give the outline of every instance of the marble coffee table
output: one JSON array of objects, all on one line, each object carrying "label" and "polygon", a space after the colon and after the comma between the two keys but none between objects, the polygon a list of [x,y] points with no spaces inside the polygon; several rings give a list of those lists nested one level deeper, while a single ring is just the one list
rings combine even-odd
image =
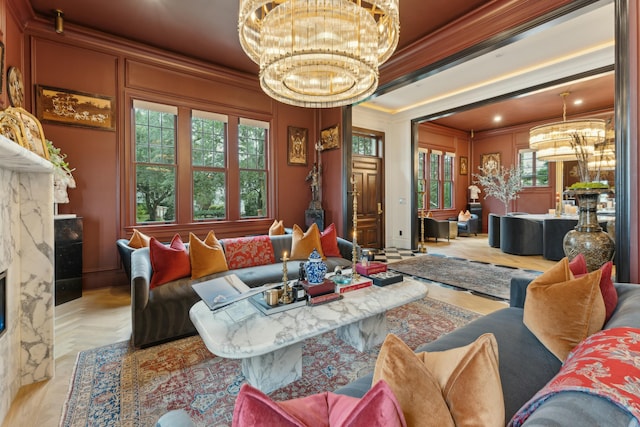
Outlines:
[{"label": "marble coffee table", "polygon": [[343,299],[318,306],[305,306],[265,316],[248,300],[239,301],[225,309],[213,313],[201,300],[190,309],[190,317],[208,349],[217,356],[242,360],[242,371],[249,383],[266,393],[276,390],[302,377],[302,347],[305,339],[334,330],[341,339],[361,352],[382,342],[387,334],[385,312],[391,309],[425,297],[428,289],[425,284],[405,277],[404,281],[384,287],[373,286],[345,293]]}]

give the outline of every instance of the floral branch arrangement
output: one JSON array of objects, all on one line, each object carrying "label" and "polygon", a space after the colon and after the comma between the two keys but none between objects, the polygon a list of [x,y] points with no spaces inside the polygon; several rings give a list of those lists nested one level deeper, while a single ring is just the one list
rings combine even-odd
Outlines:
[{"label": "floral branch arrangement", "polygon": [[[579,182],[572,185],[570,189],[608,188],[608,185],[598,182],[600,174],[600,168],[596,171],[589,171],[588,165],[589,165],[590,154],[586,148],[588,144],[584,135],[573,133],[570,143],[578,162],[578,170]],[[595,174],[592,177],[592,172]]]},{"label": "floral branch arrangement", "polygon": [[502,202],[505,206],[505,213],[508,213],[509,202],[519,197],[518,193],[522,188],[522,171],[519,167],[514,165],[508,169],[503,166],[497,171],[494,170],[488,171],[479,166],[480,174],[473,174],[474,178],[478,180],[473,183],[480,184],[484,189],[485,194],[484,198],[493,197]]},{"label": "floral branch arrangement", "polygon": [[68,176],[72,178],[72,172],[76,169],[71,169],[69,163],[65,161],[67,155],[62,153],[61,150],[53,145],[52,141],[46,139],[46,143],[49,155],[49,160],[53,165],[57,173]]}]

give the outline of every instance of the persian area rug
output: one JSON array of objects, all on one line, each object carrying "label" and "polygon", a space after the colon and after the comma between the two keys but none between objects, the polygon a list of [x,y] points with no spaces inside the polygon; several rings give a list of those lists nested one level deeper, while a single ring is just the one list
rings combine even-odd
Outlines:
[{"label": "persian area rug", "polygon": [[470,291],[477,294],[508,301],[510,297],[510,280],[515,275],[519,276],[526,275],[534,276],[540,272],[473,261],[457,258],[434,255],[424,255],[401,261],[388,264],[388,269],[426,280],[437,282]]},{"label": "persian area rug", "polygon": [[[230,426],[236,397],[242,384],[246,381],[242,374],[240,361],[217,357],[208,352],[200,337],[196,336],[134,352],[126,341],[79,353],[67,400],[64,406],[60,426],[153,426],[160,416],[171,410],[185,409],[197,426]],[[362,353],[344,343],[332,332],[305,341],[303,348],[303,378],[270,394],[274,400],[284,400],[336,389],[372,371],[380,346]],[[387,317],[389,330],[403,339],[413,349],[467,323],[481,315],[427,297],[423,299],[389,311]]]}]

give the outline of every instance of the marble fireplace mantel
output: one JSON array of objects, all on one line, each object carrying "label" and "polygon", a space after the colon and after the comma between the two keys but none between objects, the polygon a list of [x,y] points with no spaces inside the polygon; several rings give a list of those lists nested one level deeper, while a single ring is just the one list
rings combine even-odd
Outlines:
[{"label": "marble fireplace mantel", "polygon": [[6,320],[6,330],[0,337],[0,425],[5,417],[13,400],[21,386],[51,378],[54,373],[54,240],[53,217],[53,168],[50,162],[0,135],[0,226],[0,271],[7,271]]}]

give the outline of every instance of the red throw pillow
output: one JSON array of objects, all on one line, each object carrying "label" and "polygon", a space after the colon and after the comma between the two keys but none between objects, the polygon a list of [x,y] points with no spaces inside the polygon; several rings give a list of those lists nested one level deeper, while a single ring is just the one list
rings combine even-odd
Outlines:
[{"label": "red throw pillow", "polygon": [[[599,267],[602,273],[600,281],[600,289],[604,300],[606,312],[605,323],[609,320],[616,308],[618,301],[618,296],[612,281],[612,271],[613,263],[610,261]],[[576,278],[580,277],[587,273],[586,259],[582,253],[579,253],[569,264],[569,268]]]},{"label": "red throw pillow", "polygon": [[586,259],[582,253],[579,253],[574,259],[569,262],[569,268],[574,276],[585,274],[588,272],[587,269]]},{"label": "red throw pillow", "polygon": [[244,237],[240,238],[224,239],[224,249],[229,270],[250,267],[275,263],[275,257],[272,243],[269,236],[254,236],[252,237]]},{"label": "red throw pillow", "polygon": [[334,222],[332,223],[322,232],[320,238],[322,250],[326,258],[327,257],[341,257],[341,253],[338,247],[337,238],[337,234]]},{"label": "red throw pillow", "polygon": [[344,395],[327,392],[281,402],[275,402],[259,390],[247,384],[243,384],[236,400],[232,423],[232,427],[238,427],[262,425],[267,426],[355,426],[380,427],[406,426],[402,410],[396,398],[385,381],[381,380],[374,385],[361,399]]},{"label": "red throw pillow", "polygon": [[179,235],[177,233],[173,238],[169,246],[166,246],[153,237],[151,237],[149,247],[150,257],[153,273],[150,284],[151,289],[171,281],[192,275],[189,255]]}]

